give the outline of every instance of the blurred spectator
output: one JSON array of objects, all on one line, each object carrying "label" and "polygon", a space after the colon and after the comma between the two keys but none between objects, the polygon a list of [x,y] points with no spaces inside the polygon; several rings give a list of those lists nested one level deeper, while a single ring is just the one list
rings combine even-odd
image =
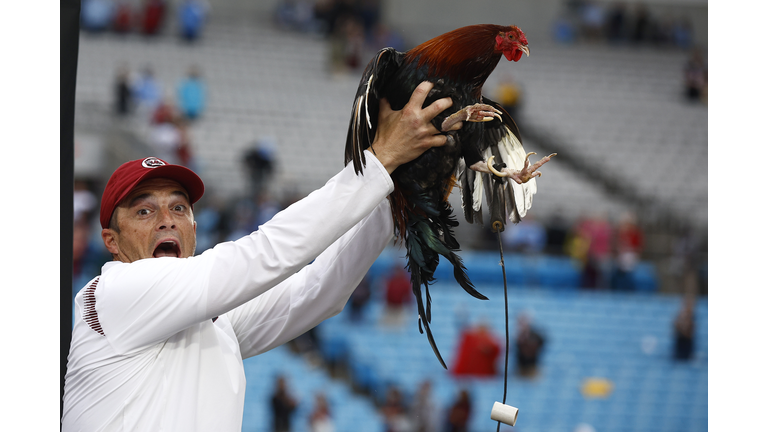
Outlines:
[{"label": "blurred spectator", "polygon": [[632,290],[635,288],[632,276],[636,266],[640,259],[640,255],[643,247],[643,234],[636,220],[636,216],[632,213],[627,213],[622,216],[616,231],[616,249],[617,257],[615,269],[611,281],[611,288],[618,290]]},{"label": "blurred spectator", "polygon": [[251,148],[247,150],[243,157],[243,161],[248,171],[251,188],[251,196],[258,196],[262,191],[266,189],[273,174],[275,162],[274,151],[275,153],[275,140],[271,137],[264,137],[257,140]]},{"label": "blurred spectator", "polygon": [[357,12],[354,4],[355,0],[316,0],[314,8],[314,15],[322,24],[325,35],[332,36],[336,33],[339,26],[339,22],[349,17],[355,17]]},{"label": "blurred spectator", "polygon": [[475,327],[462,332],[456,355],[456,360],[451,371],[454,375],[463,376],[491,377],[495,375],[496,371],[495,367],[497,358],[501,351],[501,346],[489,329],[488,325],[484,323],[480,323]]},{"label": "blurred spectator", "polygon": [[685,95],[688,101],[695,102],[706,102],[708,82],[708,70],[701,51],[699,48],[694,48],[691,52],[690,56],[684,68]]},{"label": "blurred spectator", "polygon": [[151,123],[155,124],[170,123],[174,123],[178,115],[171,93],[166,93],[156,105],[151,118]]},{"label": "blurred spectator", "polygon": [[565,44],[570,44],[576,41],[576,33],[574,22],[575,20],[567,16],[561,16],[556,18],[553,24],[553,29],[554,39],[558,42]]},{"label": "blurred spectator", "polygon": [[[686,227],[680,232],[673,245],[673,254],[670,259],[669,272],[677,279],[677,283],[686,290],[691,290],[690,294],[696,294],[707,295],[706,282],[707,250],[707,245],[706,234],[702,233],[698,233],[689,227]],[[697,277],[691,281],[691,275],[697,275]],[[690,284],[692,281],[694,285],[691,288]]]},{"label": "blurred spectator", "polygon": [[309,426],[310,432],[334,432],[335,428],[327,401],[326,397],[321,393],[316,393],[315,405],[309,417]]},{"label": "blurred spectator", "polygon": [[209,2],[202,0],[183,0],[178,7],[178,23],[180,35],[185,41],[192,42],[196,41],[200,36],[204,26],[210,7]]},{"label": "blurred spectator", "polygon": [[320,30],[321,23],[315,18],[314,5],[315,2],[308,0],[282,0],[277,3],[274,17],[276,22],[280,27],[301,32],[313,33]]},{"label": "blurred spectator", "polygon": [[94,33],[102,32],[109,29],[111,25],[114,13],[114,3],[110,0],[83,0],[81,4],[81,26],[83,30]]},{"label": "blurred spectator", "polygon": [[370,35],[376,26],[380,21],[380,4],[382,0],[356,0],[356,12],[363,26],[366,35]]},{"label": "blurred spectator", "polygon": [[344,24],[344,64],[350,69],[354,70],[360,67],[362,61],[363,49],[365,46],[365,28],[361,20],[351,19]]},{"label": "blurred spectator", "polygon": [[93,217],[99,204],[98,199],[92,191],[89,182],[84,180],[75,180],[73,188],[73,283],[73,298],[77,291],[87,283],[106,261],[111,261],[111,257],[101,245],[101,237],[95,238],[94,234]]},{"label": "blurred spectator", "polygon": [[194,213],[197,226],[196,230],[197,252],[200,253],[210,248],[223,241],[219,231],[220,224],[222,219],[219,211],[215,205],[208,205],[196,207]]},{"label": "blurred spectator", "polygon": [[602,4],[594,1],[585,1],[581,8],[581,28],[582,34],[586,40],[591,41],[601,40],[604,26],[605,24],[605,12]]},{"label": "blurred spectator", "polygon": [[647,7],[643,4],[639,2],[636,6],[632,26],[630,40],[635,43],[640,43],[648,41],[651,39],[653,28],[653,23]]},{"label": "blurred spectator", "polygon": [[549,221],[546,226],[546,244],[545,249],[546,253],[554,255],[561,255],[565,253],[565,247],[569,229],[570,228],[568,224],[562,216],[560,212],[556,212]]},{"label": "blurred spectator", "polygon": [[[76,281],[80,279],[81,274],[86,274],[83,270],[87,251],[89,246],[90,234],[90,227],[88,221],[84,218],[74,218],[73,235],[73,280]],[[74,289],[79,289],[80,285],[73,285]]]},{"label": "blurred spectator", "polygon": [[691,295],[687,295],[679,312],[674,322],[674,349],[673,358],[678,361],[685,361],[689,360],[693,357],[694,347],[695,323],[695,296]]},{"label": "blurred spectator", "polygon": [[522,95],[521,88],[511,75],[507,74],[500,82],[496,89],[496,99],[501,106],[512,116],[513,120],[518,115],[519,108],[522,104]]},{"label": "blurred spectator", "polygon": [[225,241],[233,241],[250,234],[257,230],[256,215],[256,206],[254,202],[247,198],[237,200],[233,204],[229,215],[228,228],[229,232]]},{"label": "blurred spectator", "polygon": [[160,103],[162,96],[162,90],[160,84],[155,78],[152,66],[145,66],[135,84],[133,91],[135,99],[137,103],[140,114],[146,118],[151,118],[154,113],[158,103]]},{"label": "blurred spectator", "polygon": [[349,317],[352,322],[359,322],[363,321],[362,311],[364,307],[369,301],[371,292],[370,285],[370,279],[368,275],[366,275],[357,287],[353,292],[350,298],[349,303],[350,310]]},{"label": "blurred spectator", "polygon": [[189,126],[186,120],[178,117],[175,123],[179,134],[179,141],[176,155],[178,159],[178,163],[194,170],[195,168],[193,151],[192,150],[191,135],[189,131]]},{"label": "blurred spectator", "polygon": [[394,48],[399,51],[404,51],[407,49],[403,37],[384,23],[379,23],[374,26],[372,32],[370,46],[372,49],[377,51],[383,48],[390,47]]},{"label": "blurred spectator", "polygon": [[650,40],[652,44],[658,47],[662,47],[669,46],[673,41],[672,31],[673,27],[673,22],[671,18],[666,16],[659,19],[654,19],[651,21]]},{"label": "blurred spectator", "polygon": [[428,380],[424,380],[419,387],[418,391],[414,398],[411,415],[414,432],[438,432],[437,414],[437,410],[432,398],[432,383]]},{"label": "blurred spectator", "polygon": [[115,85],[115,110],[117,114],[123,116],[128,114],[131,112],[133,103],[133,97],[129,71],[127,66],[123,65],[119,69],[116,76]]},{"label": "blurred spectator", "polygon": [[179,127],[178,118],[178,114],[174,105],[172,95],[166,94],[163,98],[156,106],[151,118],[151,122],[149,134],[149,140],[155,151],[158,157],[170,163],[176,164],[181,163],[180,158],[180,149],[187,137]]},{"label": "blurred spectator", "polygon": [[296,400],[292,397],[288,391],[284,376],[278,376],[275,381],[275,389],[271,398],[271,406],[273,417],[273,432],[289,432],[291,429],[291,416],[295,410],[298,404]]},{"label": "blurred spectator", "polygon": [[535,217],[533,213],[529,212],[518,224],[509,224],[506,229],[502,233],[502,239],[505,246],[511,251],[537,254],[542,252],[546,245],[546,231],[544,227]]},{"label": "blurred spectator", "polygon": [[333,71],[340,72],[358,69],[361,65],[363,51],[365,44],[365,33],[362,21],[354,15],[345,15],[337,21],[336,30],[332,36],[331,47],[331,63]]},{"label": "blurred spectator", "polygon": [[280,202],[276,199],[273,196],[268,190],[264,190],[257,196],[257,207],[256,222],[257,226],[262,225],[272,219],[278,212],[282,210]]},{"label": "blurred spectator", "polygon": [[468,432],[468,425],[472,407],[468,391],[462,388],[457,399],[451,406],[448,411],[446,432]]},{"label": "blurred spectator", "polygon": [[310,364],[316,367],[322,365],[323,359],[321,348],[321,344],[322,342],[317,330],[317,327],[313,327],[287,343],[289,347],[293,352],[300,354]]},{"label": "blurred spectator", "polygon": [[150,142],[157,156],[170,163],[176,164],[180,163],[178,157],[179,147],[181,143],[181,137],[180,132],[175,123],[167,122],[153,124],[149,134]]},{"label": "blurred spectator", "polygon": [[82,180],[75,180],[73,187],[73,206],[74,210],[73,219],[74,221],[83,220],[87,222],[90,221],[91,217],[99,202],[95,194],[91,191],[87,182]]},{"label": "blurred spectator", "polygon": [[386,281],[385,302],[385,308],[382,317],[384,325],[397,326],[402,324],[406,308],[410,303],[412,295],[412,290],[409,273],[404,270],[399,264],[395,264],[389,276]]},{"label": "blurred spectator", "polygon": [[528,378],[535,377],[538,373],[537,367],[540,354],[545,344],[545,339],[541,333],[534,329],[531,325],[529,316],[524,313],[520,313],[517,318],[518,324],[516,343],[516,372],[519,376]]},{"label": "blurred spectator", "polygon": [[693,31],[691,22],[686,18],[680,18],[673,23],[672,30],[672,38],[675,45],[680,48],[685,49],[689,49],[693,41],[692,35]]},{"label": "blurred spectator", "polygon": [[132,31],[134,11],[132,9],[130,0],[118,0],[115,4],[115,11],[112,25],[113,29],[116,33],[124,34]]},{"label": "blurred spectator", "polygon": [[412,432],[412,426],[406,410],[404,402],[401,393],[398,388],[394,386],[390,386],[387,391],[386,398],[381,408],[381,411],[384,418],[385,428],[385,432]]},{"label": "blurred spectator", "polygon": [[[572,237],[571,254],[583,260],[584,264],[582,278],[582,288],[608,288],[608,278],[611,266],[612,238],[612,229],[605,215],[599,213],[589,218],[585,218],[575,226]],[[586,255],[582,252],[586,248]]]},{"label": "blurred spectator", "polygon": [[[581,218],[576,224],[571,227],[568,233],[565,246],[565,250],[568,256],[580,262],[582,267],[582,278],[583,280],[588,259],[590,240],[585,233],[582,232],[577,228],[586,222],[586,218]],[[584,281],[582,280],[582,286],[584,286]]]},{"label": "blurred spectator", "polygon": [[141,32],[145,35],[150,36],[158,34],[163,26],[166,12],[166,0],[144,0],[140,15]]},{"label": "blurred spectator", "polygon": [[619,42],[624,40],[627,31],[626,28],[626,6],[624,2],[619,1],[612,4],[609,9],[606,24],[606,37],[609,42]]},{"label": "blurred spectator", "polygon": [[198,67],[193,65],[189,68],[187,76],[180,81],[177,87],[177,97],[179,112],[187,121],[195,121],[204,112],[206,104],[206,87],[204,82],[200,75]]},{"label": "blurred spectator", "polygon": [[179,114],[178,110],[174,103],[172,96],[168,91],[163,98],[156,106],[150,121],[149,142],[153,145],[158,156],[166,161],[193,168],[193,159],[191,139],[187,120]]}]

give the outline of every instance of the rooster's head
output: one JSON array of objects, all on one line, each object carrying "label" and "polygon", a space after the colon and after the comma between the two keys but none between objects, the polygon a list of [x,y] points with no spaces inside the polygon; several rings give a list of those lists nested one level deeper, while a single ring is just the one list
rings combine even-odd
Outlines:
[{"label": "rooster's head", "polygon": [[496,52],[502,52],[507,59],[507,60],[517,62],[521,57],[523,53],[529,56],[528,42],[524,33],[516,26],[510,26],[504,31],[499,32],[496,37],[496,44],[495,48]]}]

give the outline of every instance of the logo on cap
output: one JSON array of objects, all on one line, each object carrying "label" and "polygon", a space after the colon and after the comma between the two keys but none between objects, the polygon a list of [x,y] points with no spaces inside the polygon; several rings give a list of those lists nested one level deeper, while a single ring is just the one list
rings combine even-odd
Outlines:
[{"label": "logo on cap", "polygon": [[159,159],[155,157],[148,157],[142,161],[142,166],[146,168],[155,168],[157,167],[166,165],[166,163]]}]

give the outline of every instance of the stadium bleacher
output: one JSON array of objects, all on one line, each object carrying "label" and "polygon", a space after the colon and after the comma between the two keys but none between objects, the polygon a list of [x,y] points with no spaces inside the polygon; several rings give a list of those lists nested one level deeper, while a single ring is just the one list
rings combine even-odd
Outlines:
[{"label": "stadium bleacher", "polygon": [[[305,194],[321,186],[342,167],[343,150],[353,97],[359,80],[359,73],[331,74],[328,64],[329,48],[323,39],[277,30],[266,24],[262,25],[212,22],[204,39],[189,47],[170,36],[147,41],[136,36],[84,35],[81,40],[77,87],[77,103],[98,103],[110,106],[113,76],[124,63],[134,71],[151,64],[164,88],[171,91],[190,65],[198,64],[209,87],[210,102],[206,114],[192,127],[192,145],[208,184],[222,197],[231,198],[246,193],[246,174],[241,159],[245,150],[261,137],[276,137],[278,169],[273,187],[278,192],[287,188]],[[602,168],[615,174],[689,217],[698,225],[707,224],[707,172],[701,168],[707,161],[707,107],[683,104],[681,97],[681,72],[687,53],[646,48],[634,49],[586,45],[573,48],[543,43],[536,44],[532,57],[514,64],[500,63],[485,85],[489,94],[504,75],[512,74],[524,89],[523,118],[525,123],[557,136],[563,147],[557,151],[577,153],[600,162]],[[540,180],[534,210],[542,218],[566,208],[569,219],[599,211],[615,216],[632,209],[561,164],[547,164],[546,177]],[[527,144],[531,151],[538,151],[535,141]]]},{"label": "stadium bleacher", "polygon": [[[516,313],[524,312],[534,317],[534,323],[547,336],[538,378],[527,380],[510,374],[507,403],[520,409],[518,424],[525,431],[570,430],[579,423],[589,423],[599,430],[639,431],[651,426],[654,430],[679,431],[707,430],[707,301],[701,299],[696,306],[697,342],[694,360],[689,363],[675,363],[672,359],[672,323],[682,301],[679,296],[661,296],[642,293],[590,292],[510,284],[510,336],[514,338]],[[382,326],[383,300],[380,294],[366,309],[364,322],[350,325],[346,311],[318,326],[321,338],[346,347],[347,362],[353,370],[353,379],[365,379],[376,400],[388,386],[395,385],[412,397],[422,381],[429,379],[433,383],[436,403],[445,411],[460,388],[468,388],[473,398],[472,430],[488,430],[496,424],[489,419],[493,401],[501,401],[503,386],[503,355],[497,365],[498,376],[488,379],[455,378],[441,368],[425,336],[418,333],[415,308],[411,305],[411,318],[401,327]],[[438,346],[450,369],[460,334],[459,322],[464,313],[469,323],[487,321],[502,344],[505,330],[502,284],[485,281],[476,285],[490,299],[486,302],[472,299],[448,277],[431,287],[433,306],[432,328]],[[613,392],[603,400],[584,397],[579,391],[583,381],[591,377],[605,378],[613,382]],[[382,275],[392,264],[385,259],[372,267],[372,274]]]}]

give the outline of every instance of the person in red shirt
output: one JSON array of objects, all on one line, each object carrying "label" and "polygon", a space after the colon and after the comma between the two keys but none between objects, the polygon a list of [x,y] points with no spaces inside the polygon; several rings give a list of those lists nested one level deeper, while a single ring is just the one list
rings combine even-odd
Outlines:
[{"label": "person in red shirt", "polygon": [[467,375],[483,377],[485,376],[490,377],[496,374],[495,363],[501,351],[501,347],[495,336],[491,332],[487,324],[481,323],[475,327],[465,330],[462,334],[452,372],[455,375]]},{"label": "person in red shirt", "polygon": [[403,322],[405,309],[410,304],[413,294],[409,274],[401,267],[396,265],[386,282],[385,301],[385,308],[383,318],[384,325],[397,326]]}]

